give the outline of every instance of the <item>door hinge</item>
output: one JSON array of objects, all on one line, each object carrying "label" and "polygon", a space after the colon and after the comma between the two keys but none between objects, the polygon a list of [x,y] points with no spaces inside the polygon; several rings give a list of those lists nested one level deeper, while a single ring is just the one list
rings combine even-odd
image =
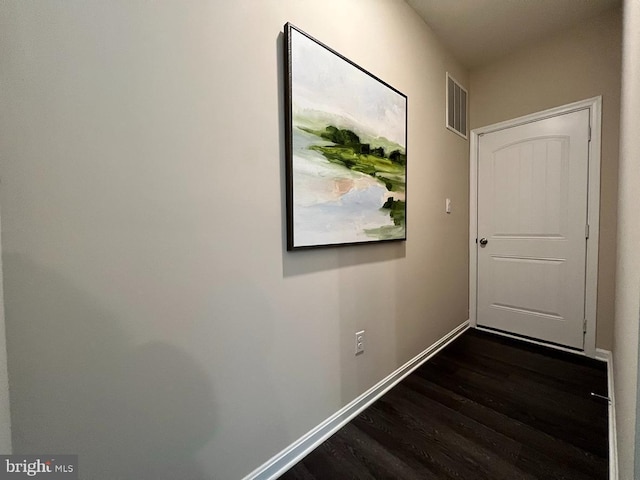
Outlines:
[{"label": "door hinge", "polygon": [[590,235],[590,226],[591,225],[587,224],[585,226],[585,238],[588,239],[589,239]]},{"label": "door hinge", "polygon": [[587,330],[587,320],[585,317],[583,320],[583,333],[586,334]]},{"label": "door hinge", "polygon": [[592,130],[591,126],[589,126],[588,135],[588,142],[591,142],[592,136]]}]

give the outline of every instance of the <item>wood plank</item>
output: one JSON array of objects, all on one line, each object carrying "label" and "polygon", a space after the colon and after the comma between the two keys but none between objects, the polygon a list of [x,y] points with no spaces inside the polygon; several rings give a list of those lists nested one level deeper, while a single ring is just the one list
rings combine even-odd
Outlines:
[{"label": "wood plank", "polygon": [[590,359],[474,330],[470,330],[391,390],[281,477],[287,480],[371,479],[532,480],[536,479],[605,480],[608,473],[608,455],[607,404],[592,397],[591,392],[607,395],[606,365]]}]

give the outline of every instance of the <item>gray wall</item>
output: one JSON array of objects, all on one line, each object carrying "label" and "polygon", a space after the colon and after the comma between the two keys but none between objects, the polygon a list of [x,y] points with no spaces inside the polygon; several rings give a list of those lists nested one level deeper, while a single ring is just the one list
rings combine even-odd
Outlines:
[{"label": "gray wall", "polygon": [[640,218],[638,212],[640,184],[640,138],[637,133],[640,120],[640,88],[638,84],[640,76],[640,3],[634,0],[624,2],[624,37],[623,60],[621,128],[618,221],[618,258],[616,282],[616,307],[614,341],[614,368],[616,415],[620,476],[621,480],[640,479],[640,465],[635,465],[636,473],[634,477],[634,458],[638,450],[636,435],[638,428],[637,406],[638,398],[638,377],[640,289]]},{"label": "gray wall", "polygon": [[[468,318],[468,143],[444,128],[446,70],[467,85],[468,74],[446,51],[408,5],[398,0],[335,0],[316,2],[293,0],[187,1],[7,0],[0,7],[0,192],[9,373],[14,451],[79,453],[83,479],[236,479],[242,477]],[[408,242],[289,253],[284,250],[282,25],[289,20],[409,95]],[[361,357],[353,357],[354,331],[367,330],[367,350]],[[453,214],[444,214],[444,197],[453,199]]]}]

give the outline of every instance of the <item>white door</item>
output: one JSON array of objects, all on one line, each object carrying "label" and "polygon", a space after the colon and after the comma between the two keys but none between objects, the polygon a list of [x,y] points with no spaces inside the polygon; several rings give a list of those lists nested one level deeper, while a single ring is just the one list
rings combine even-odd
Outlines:
[{"label": "white door", "polygon": [[585,298],[589,145],[589,110],[585,109],[481,135],[478,142],[477,305],[477,325],[583,350],[584,344]]}]

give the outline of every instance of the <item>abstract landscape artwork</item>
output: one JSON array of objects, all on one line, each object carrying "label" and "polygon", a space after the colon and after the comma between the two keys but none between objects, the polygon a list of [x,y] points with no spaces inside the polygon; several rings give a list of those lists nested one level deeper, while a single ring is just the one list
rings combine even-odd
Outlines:
[{"label": "abstract landscape artwork", "polygon": [[303,248],[402,240],[406,240],[407,96],[287,22],[285,26],[286,71],[287,223],[287,250]]}]

